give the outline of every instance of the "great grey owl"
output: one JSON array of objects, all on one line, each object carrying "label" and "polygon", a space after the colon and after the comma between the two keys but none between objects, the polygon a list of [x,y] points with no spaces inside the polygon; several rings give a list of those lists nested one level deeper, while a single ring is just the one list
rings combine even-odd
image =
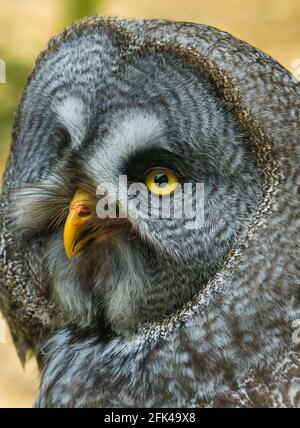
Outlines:
[{"label": "great grey owl", "polygon": [[[9,323],[20,357],[24,360],[28,351],[34,352],[43,373],[36,405],[42,407],[166,406],[181,407],[211,407],[300,406],[300,359],[297,329],[300,323],[299,244],[299,83],[273,59],[226,33],[201,25],[163,21],[126,21],[111,19],[91,18],[76,23],[51,41],[47,50],[41,54],[25,88],[15,120],[11,151],[4,178],[1,211],[1,308]],[[120,193],[114,200],[115,217],[98,215],[99,203],[107,214],[121,176],[126,178],[128,205],[126,215]],[[189,215],[175,216],[176,194],[183,204],[185,184],[190,184]],[[136,204],[131,190],[140,183],[146,189]],[[203,209],[203,220],[197,228],[188,225],[195,224],[200,205]],[[169,215],[163,215],[162,200],[170,202]],[[152,215],[152,200],[157,202],[156,215]],[[198,205],[198,190],[202,189],[202,204]]]}]

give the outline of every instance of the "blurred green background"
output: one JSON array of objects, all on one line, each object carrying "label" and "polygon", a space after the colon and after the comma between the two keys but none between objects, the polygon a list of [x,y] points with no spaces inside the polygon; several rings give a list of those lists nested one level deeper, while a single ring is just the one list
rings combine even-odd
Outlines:
[{"label": "blurred green background", "polygon": [[[7,156],[14,113],[27,76],[39,52],[45,48],[50,37],[78,18],[95,14],[101,14],[124,17],[136,17],[161,18],[199,22],[215,26],[231,33],[270,54],[287,68],[291,70],[293,61],[300,57],[300,0],[149,0],[0,0],[0,58],[6,62],[6,84],[0,84],[0,173],[1,173]],[[29,363],[25,372],[21,369],[8,333],[6,342],[0,345],[0,407],[24,407],[31,406],[37,389],[38,375],[34,362]]]}]

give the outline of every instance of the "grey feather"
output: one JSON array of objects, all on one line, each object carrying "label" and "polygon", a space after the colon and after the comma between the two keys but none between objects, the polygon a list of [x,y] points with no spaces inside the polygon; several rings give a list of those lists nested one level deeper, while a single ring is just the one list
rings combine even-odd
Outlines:
[{"label": "grey feather", "polygon": [[[299,350],[292,340],[292,321],[300,318],[299,267],[299,85],[288,72],[268,56],[225,33],[201,25],[160,21],[121,21],[112,19],[92,18],[77,23],[50,42],[48,50],[41,55],[25,89],[16,118],[11,153],[5,174],[1,208],[1,307],[9,322],[22,356],[29,348],[38,356],[43,372],[37,406],[244,406],[299,406],[300,374]],[[191,232],[184,227],[187,219],[137,220],[132,212],[135,229],[108,242],[90,246],[71,262],[67,262],[62,243],[62,224],[71,196],[78,185],[94,190],[99,181],[115,181],[137,153],[150,148],[165,149],[176,156],[187,180],[205,182],[205,222],[202,229]]]}]

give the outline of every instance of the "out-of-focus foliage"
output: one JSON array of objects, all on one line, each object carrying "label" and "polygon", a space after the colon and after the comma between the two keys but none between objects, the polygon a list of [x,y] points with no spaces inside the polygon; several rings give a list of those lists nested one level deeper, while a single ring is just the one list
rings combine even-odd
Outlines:
[{"label": "out-of-focus foliage", "polygon": [[100,10],[101,10],[102,4],[106,1],[104,0],[86,0],[82,1],[74,0],[67,0],[66,5],[67,5],[66,10],[66,21],[68,22],[76,20],[81,18],[85,16],[89,16],[95,14]]}]

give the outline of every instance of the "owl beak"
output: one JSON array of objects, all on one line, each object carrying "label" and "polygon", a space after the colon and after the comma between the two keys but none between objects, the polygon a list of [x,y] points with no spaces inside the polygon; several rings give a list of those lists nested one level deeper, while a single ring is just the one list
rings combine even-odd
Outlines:
[{"label": "owl beak", "polygon": [[[64,226],[64,246],[66,254],[69,259],[73,257],[83,249],[89,241],[93,238],[92,234],[88,234],[85,236],[84,232],[90,228],[94,222],[96,217],[95,208],[95,198],[87,192],[79,189],[76,192],[69,206],[69,213]],[[81,240],[80,236],[84,236]]]},{"label": "owl beak", "polygon": [[96,213],[96,197],[84,190],[78,189],[75,193],[73,198],[70,203],[69,208],[69,212],[64,227],[64,246],[67,257],[70,259],[77,254],[93,241],[100,242],[110,237],[119,231],[129,227],[129,223],[127,219],[117,218],[111,218],[99,219]]}]

